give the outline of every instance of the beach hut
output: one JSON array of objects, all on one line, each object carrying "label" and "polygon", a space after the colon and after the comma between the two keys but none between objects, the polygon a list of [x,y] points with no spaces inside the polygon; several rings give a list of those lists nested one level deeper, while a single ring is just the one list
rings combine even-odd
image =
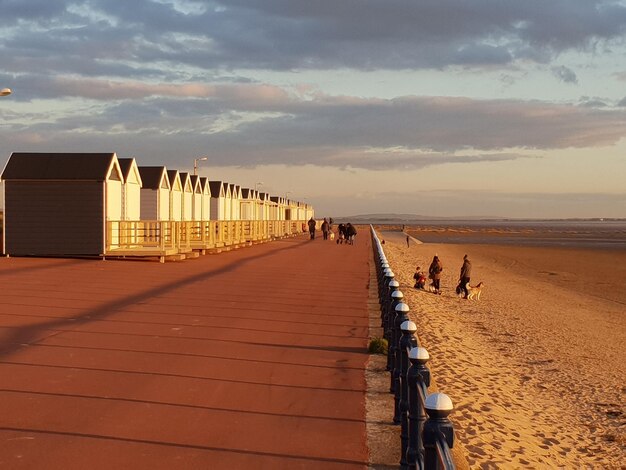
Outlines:
[{"label": "beach hut", "polygon": [[209,181],[209,184],[211,196],[211,203],[210,214],[211,220],[226,220],[226,193],[225,188],[227,185],[220,181]]},{"label": "beach hut", "polygon": [[240,211],[240,220],[255,220],[255,213],[256,199],[254,190],[247,188],[241,188]]},{"label": "beach hut", "polygon": [[269,193],[259,192],[258,195],[259,206],[260,210],[259,215],[259,220],[270,220],[270,206]]},{"label": "beach hut", "polygon": [[286,217],[286,202],[285,198],[278,196],[273,196],[269,198],[273,203],[275,218],[271,220],[286,220],[285,215]]},{"label": "beach hut", "polygon": [[122,220],[122,190],[123,176],[115,153],[25,153],[17,152],[10,156],[1,177],[4,182],[4,221],[3,228],[4,252],[8,255],[62,256],[81,255],[104,255],[108,245],[116,243],[116,239],[107,239],[107,223]]},{"label": "beach hut", "polygon": [[234,184],[230,184],[231,194],[231,215],[230,220],[240,220],[241,218],[240,213],[241,209],[240,207],[242,196],[241,190],[241,186]]},{"label": "beach hut", "polygon": [[182,221],[183,188],[178,170],[167,170],[170,187],[170,221]]},{"label": "beach hut", "polygon": [[181,172],[179,173],[183,190],[182,199],[182,221],[189,221],[193,220],[193,190],[191,181],[190,174],[186,172]]},{"label": "beach hut", "polygon": [[140,220],[141,206],[141,195],[142,181],[135,158],[119,158],[118,160],[123,178],[122,203],[122,219],[129,221],[136,221]]},{"label": "beach hut", "polygon": [[170,184],[165,166],[140,166],[138,169],[142,181],[140,219],[146,221],[166,221],[170,220]]},{"label": "beach hut", "polygon": [[232,195],[231,184],[225,182],[223,183],[224,191],[224,220],[232,220]]},{"label": "beach hut", "polygon": [[211,191],[208,179],[207,177],[199,177],[202,196],[202,201],[201,220],[206,221],[211,220],[210,213],[211,215]]},{"label": "beach hut", "polygon": [[202,220],[202,195],[203,197],[199,176],[195,175],[191,175],[190,179],[192,190],[192,220],[197,221]]}]

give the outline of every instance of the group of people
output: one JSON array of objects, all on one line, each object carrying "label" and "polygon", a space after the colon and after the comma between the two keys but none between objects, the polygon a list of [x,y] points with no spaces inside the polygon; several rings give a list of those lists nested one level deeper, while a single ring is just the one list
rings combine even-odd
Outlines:
[{"label": "group of people", "polygon": [[[414,275],[415,283],[414,287],[418,289],[424,289],[425,291],[427,279],[431,279],[433,291],[436,294],[441,295],[440,280],[443,269],[443,265],[437,254],[435,255],[430,265],[427,273],[423,272],[420,266],[417,266]],[[456,288],[456,292],[459,296],[463,292],[463,298],[467,298],[468,294],[468,290],[467,287],[470,281],[471,272],[472,266],[467,254],[464,255],[463,264],[460,271],[459,282]]]},{"label": "group of people", "polygon": [[[341,223],[338,226],[338,232],[336,236],[336,244],[342,244],[344,243],[352,245],[354,242],[357,232],[356,228],[350,223],[345,224]],[[331,218],[324,218],[320,227],[324,240],[333,239],[335,235],[332,229],[333,219]],[[309,233],[311,240],[315,239],[315,234],[317,226],[317,221],[312,217],[308,222]]]}]

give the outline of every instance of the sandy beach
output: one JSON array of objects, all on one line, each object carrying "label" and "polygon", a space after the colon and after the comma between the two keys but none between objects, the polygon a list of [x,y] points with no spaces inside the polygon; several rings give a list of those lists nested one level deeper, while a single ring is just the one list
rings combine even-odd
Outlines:
[{"label": "sandy beach", "polygon": [[[471,468],[626,468],[626,421],[624,413],[624,393],[626,389],[626,251],[565,248],[500,246],[475,244],[411,243],[408,248],[402,232],[382,232],[386,253],[416,323],[421,344],[430,351],[430,366],[437,388],[452,397],[456,409],[451,416],[455,424],[457,441],[465,450]],[[427,270],[434,254],[438,254],[444,265],[441,296],[414,289],[412,275],[417,264]],[[468,254],[473,264],[472,285],[482,281],[486,286],[479,301],[474,302],[458,298],[454,292],[464,254]]]}]

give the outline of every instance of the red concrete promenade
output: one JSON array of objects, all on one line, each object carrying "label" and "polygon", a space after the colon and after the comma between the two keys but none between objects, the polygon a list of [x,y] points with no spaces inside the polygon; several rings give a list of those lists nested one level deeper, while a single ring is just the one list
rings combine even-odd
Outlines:
[{"label": "red concrete promenade", "polygon": [[302,236],[181,262],[112,261],[68,259],[0,258],[0,469],[196,469],[365,468],[367,464],[365,417],[365,369],[368,328],[367,307],[370,253],[369,235],[363,228],[354,247]]}]

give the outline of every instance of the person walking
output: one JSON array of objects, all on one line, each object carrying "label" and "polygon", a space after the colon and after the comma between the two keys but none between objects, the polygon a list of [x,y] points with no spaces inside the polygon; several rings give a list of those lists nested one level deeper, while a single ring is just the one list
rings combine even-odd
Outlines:
[{"label": "person walking", "polygon": [[441,295],[440,284],[441,273],[443,270],[443,266],[437,255],[435,255],[431,264],[429,268],[429,276],[432,280],[435,294]]},{"label": "person walking", "polygon": [[346,228],[345,224],[341,223],[338,226],[338,236],[336,242],[338,244],[343,244],[343,243],[346,238]]},{"label": "person walking", "polygon": [[406,242],[408,248],[410,245],[410,237],[407,233],[406,238]]},{"label": "person walking", "polygon": [[470,281],[471,272],[472,266],[467,254],[465,254],[463,264],[460,270],[459,284],[456,290],[457,294],[464,292],[463,298],[467,299],[468,293],[468,289],[467,287]]},{"label": "person walking", "polygon": [[310,235],[310,239],[313,240],[315,239],[316,222],[314,218],[312,216],[311,218],[308,222],[308,226]]},{"label": "person walking", "polygon": [[329,226],[329,224],[326,218],[324,218],[322,223],[321,225],[321,229],[323,234],[323,238],[324,240],[328,240]]},{"label": "person walking", "polygon": [[346,236],[348,243],[348,244],[353,245],[354,243],[355,238],[357,234],[357,230],[356,229],[351,223],[347,223],[346,228]]}]

